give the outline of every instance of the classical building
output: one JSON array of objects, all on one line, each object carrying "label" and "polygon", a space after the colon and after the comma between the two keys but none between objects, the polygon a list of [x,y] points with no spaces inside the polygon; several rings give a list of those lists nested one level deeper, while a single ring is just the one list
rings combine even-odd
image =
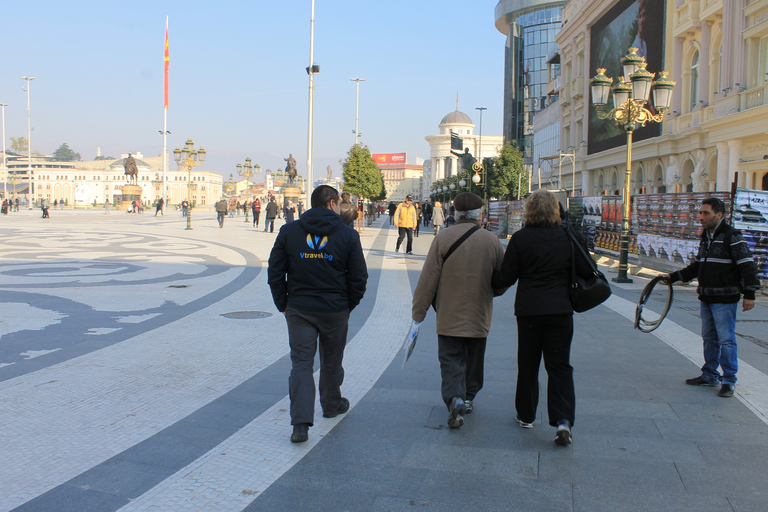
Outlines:
[{"label": "classical building", "polygon": [[[623,186],[626,156],[625,134],[616,127],[614,137],[607,136],[605,125],[599,125],[590,102],[589,77],[595,75],[597,67],[608,68],[607,75],[612,78],[621,74],[618,59],[631,46],[640,46],[639,54],[647,56],[650,71],[669,70],[676,85],[673,96],[672,112],[661,125],[653,123],[637,136],[633,148],[632,194],[684,191],[729,191],[734,178],[739,187],[768,190],[768,98],[768,0],[673,0],[666,3],[662,0],[613,1],[571,0],[562,11],[563,27],[557,37],[562,75],[558,101],[550,107],[559,113],[559,148],[575,147],[576,163],[573,175],[577,195],[619,194]],[[612,40],[610,33],[625,35],[624,40]]]},{"label": "classical building", "polygon": [[463,150],[452,150],[456,153],[463,153],[466,148],[478,160],[489,157],[497,157],[504,143],[504,138],[501,136],[476,134],[474,124],[469,116],[458,109],[444,116],[439,125],[439,134],[425,137],[430,146],[430,155],[429,164],[423,167],[424,172],[422,189],[430,192],[432,183],[446,177],[458,174],[459,170],[459,158],[452,153],[451,144],[452,133],[462,139]]},{"label": "classical building", "polygon": [[547,75],[546,59],[549,53],[555,46],[555,37],[561,26],[561,12],[566,1],[528,0],[500,0],[495,9],[495,27],[507,37],[505,47],[504,107],[503,126],[503,136],[506,141],[516,143],[523,153],[525,164],[530,168],[534,167],[533,154],[533,116],[548,105],[550,98],[546,95]]},{"label": "classical building", "polygon": [[[64,200],[67,205],[83,205],[102,204],[106,201],[119,203],[122,195],[122,186],[129,182],[124,173],[123,160],[129,155],[125,154],[119,160],[105,160],[58,162],[50,157],[32,156],[32,189],[34,201],[47,200],[51,202]],[[162,156],[145,158],[140,154],[134,154],[139,172],[138,183],[142,188],[142,201],[151,204],[162,196]],[[222,194],[222,175],[196,167],[192,171],[192,201],[199,205],[213,204]],[[190,173],[185,169],[178,169],[175,164],[169,164],[166,176],[166,196],[169,204],[177,204],[188,197],[188,180]],[[18,188],[28,183],[27,169],[29,164],[26,155],[8,155],[8,182],[19,181]],[[27,197],[27,187],[19,191],[19,197]]]}]

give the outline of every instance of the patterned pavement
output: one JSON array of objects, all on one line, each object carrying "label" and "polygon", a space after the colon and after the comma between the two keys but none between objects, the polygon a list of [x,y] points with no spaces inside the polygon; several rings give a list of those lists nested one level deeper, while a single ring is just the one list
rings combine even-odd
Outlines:
[{"label": "patterned pavement", "polygon": [[514,427],[515,333],[512,290],[497,301],[487,360],[486,387],[460,432],[445,428],[446,411],[440,400],[434,315],[427,316],[413,359],[401,370],[400,346],[409,326],[411,292],[432,237],[425,229],[415,241],[414,257],[393,253],[395,234],[384,217],[361,233],[371,276],[366,297],[351,317],[344,392],[353,406],[349,413],[331,420],[318,417],[307,444],[291,445],[287,392],[288,361],[285,323],[273,306],[266,282],[266,260],[275,237],[235,216],[219,229],[213,213],[196,213],[191,232],[176,211],[162,217],[95,210],[57,210],[45,221],[33,210],[0,217],[0,300],[4,312],[0,321],[0,510],[65,511],[413,510],[454,510],[458,507],[485,510],[764,510],[768,504],[761,478],[768,449],[768,374],[765,298],[738,322],[741,366],[736,400],[720,399],[706,389],[679,385],[701,365],[695,294],[687,286],[676,289],[675,308],[659,330],[650,335],[631,330],[635,302],[646,280],[618,287],[609,302],[590,313],[577,316],[573,360],[577,384],[577,420],[572,448],[555,449],[546,419],[544,395],[534,431]]}]

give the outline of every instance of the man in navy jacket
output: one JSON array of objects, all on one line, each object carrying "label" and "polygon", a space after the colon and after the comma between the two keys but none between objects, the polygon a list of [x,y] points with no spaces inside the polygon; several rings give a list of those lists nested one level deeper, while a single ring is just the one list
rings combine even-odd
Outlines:
[{"label": "man in navy jacket", "polygon": [[358,232],[343,223],[339,214],[341,200],[337,189],[323,184],[312,192],[310,209],[297,221],[286,224],[280,229],[269,258],[268,279],[274,302],[278,310],[284,313],[287,322],[292,364],[289,386],[291,422],[293,426],[292,442],[305,442],[308,438],[308,429],[314,422],[315,385],[313,375],[314,357],[319,345],[321,365],[319,386],[320,400],[324,417],[332,418],[349,410],[349,401],[341,395],[340,387],[344,376],[342,361],[347,338],[349,314],[361,300],[365,292],[368,275]]}]

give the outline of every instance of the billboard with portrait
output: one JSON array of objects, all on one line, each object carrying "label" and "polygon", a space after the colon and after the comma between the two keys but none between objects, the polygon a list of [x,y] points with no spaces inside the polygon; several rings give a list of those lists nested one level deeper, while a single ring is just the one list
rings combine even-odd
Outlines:
[{"label": "billboard with portrait", "polygon": [[[663,56],[665,17],[665,0],[619,0],[619,2],[591,27],[590,67],[588,76],[595,76],[597,68],[606,68],[605,74],[616,81],[624,73],[620,59],[627,54],[630,47],[638,47],[638,54],[646,58],[648,71],[655,73],[663,70]],[[596,108],[592,106],[590,93],[590,100],[588,127],[588,154],[597,153],[626,144],[626,132],[609,119],[602,120],[598,118]],[[650,123],[634,131],[634,140],[643,140],[660,135],[660,123]],[[615,107],[610,96],[605,111]],[[655,113],[650,102],[647,107]]]}]

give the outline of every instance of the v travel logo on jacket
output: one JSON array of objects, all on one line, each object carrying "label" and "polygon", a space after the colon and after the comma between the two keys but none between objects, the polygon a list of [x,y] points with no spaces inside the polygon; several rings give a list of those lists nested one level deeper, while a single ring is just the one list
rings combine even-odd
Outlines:
[{"label": "v travel logo on jacket", "polygon": [[306,240],[309,247],[313,250],[319,251],[323,249],[327,244],[328,240],[328,236],[314,236],[308,233]]}]

